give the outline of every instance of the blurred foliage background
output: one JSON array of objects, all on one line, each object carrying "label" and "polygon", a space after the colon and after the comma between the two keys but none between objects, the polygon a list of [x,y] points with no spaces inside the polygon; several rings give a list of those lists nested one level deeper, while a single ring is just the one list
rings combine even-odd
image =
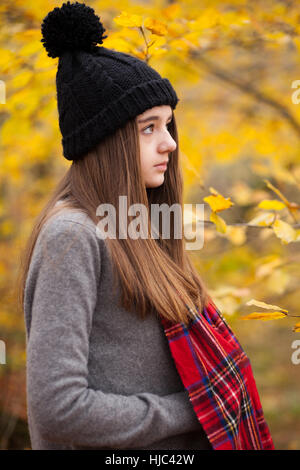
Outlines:
[{"label": "blurred foliage background", "polygon": [[[114,0],[92,1],[86,0],[86,4],[94,8],[106,28],[104,46],[136,55],[170,80],[180,99],[175,113],[179,130],[179,146],[185,181],[185,203],[205,204],[205,237],[203,249],[190,252],[193,260],[209,287],[216,303],[236,333],[251,361],[266,418],[277,449],[300,449],[300,410],[299,389],[300,365],[292,361],[293,342],[299,339],[299,312],[300,170],[300,108],[296,81],[300,79],[300,9],[297,0],[208,1],[188,0],[175,2],[163,0],[141,1]],[[30,449],[26,410],[26,351],[24,318],[16,303],[16,282],[21,252],[30,233],[34,219],[42,208],[48,196],[70,164],[63,158],[57,111],[55,80],[58,59],[49,59],[41,42],[40,24],[47,13],[62,2],[46,0],[2,0],[0,10],[0,338],[6,345],[6,362],[0,366],[0,449]],[[269,305],[264,311],[270,320],[242,320],[245,316],[259,310],[246,304],[251,299],[277,306],[282,315],[276,320]]]}]

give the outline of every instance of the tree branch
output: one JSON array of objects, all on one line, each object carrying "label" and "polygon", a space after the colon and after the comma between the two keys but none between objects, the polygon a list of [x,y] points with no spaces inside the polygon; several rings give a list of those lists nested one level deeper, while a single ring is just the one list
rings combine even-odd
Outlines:
[{"label": "tree branch", "polygon": [[282,104],[276,100],[262,92],[256,89],[250,84],[242,80],[216,65],[216,64],[204,57],[202,53],[196,48],[192,48],[189,54],[191,59],[195,62],[195,59],[206,67],[211,74],[218,78],[252,96],[257,100],[271,107],[277,111],[283,118],[287,120],[292,127],[296,132],[299,137],[300,135],[300,124],[295,118],[289,110]]}]

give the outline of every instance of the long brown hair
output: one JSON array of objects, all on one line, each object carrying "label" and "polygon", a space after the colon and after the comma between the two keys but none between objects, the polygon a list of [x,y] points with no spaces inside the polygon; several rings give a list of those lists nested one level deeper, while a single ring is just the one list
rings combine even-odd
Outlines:
[{"label": "long brown hair", "polygon": [[[168,169],[165,173],[164,182],[161,186],[154,188],[146,188],[142,181],[141,172],[139,137],[136,118],[129,121],[123,126],[100,142],[96,148],[81,159],[73,162],[51,195],[45,206],[36,219],[30,236],[21,259],[18,295],[20,305],[23,310],[25,283],[34,247],[41,228],[48,219],[66,207],[84,211],[97,225],[100,217],[96,215],[96,208],[103,203],[111,203],[116,210],[116,221],[119,221],[119,195],[127,196],[127,205],[139,203],[148,208],[149,220],[148,230],[151,231],[150,216],[151,204],[167,204],[169,208],[175,202],[182,207],[183,179],[179,163],[178,136],[175,115],[169,126],[170,133],[177,144],[176,150],[170,154]],[[152,311],[173,322],[182,322],[187,325],[192,316],[187,306],[202,309],[209,299],[208,291],[189,258],[184,246],[184,237],[177,239],[171,236],[167,239],[162,238],[160,227],[156,227],[159,231],[159,238],[155,239],[150,236],[146,239],[118,238],[106,238],[105,243],[109,250],[113,264],[115,284],[120,281],[121,291],[120,307],[134,311],[143,318]],[[174,228],[174,221],[171,216],[171,235]],[[65,200],[60,204],[54,207],[59,200]]]}]

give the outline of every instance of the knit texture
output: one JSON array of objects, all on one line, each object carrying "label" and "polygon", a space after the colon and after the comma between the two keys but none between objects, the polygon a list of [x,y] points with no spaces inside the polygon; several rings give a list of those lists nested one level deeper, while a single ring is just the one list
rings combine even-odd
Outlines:
[{"label": "knit texture", "polygon": [[159,73],[144,61],[131,55],[96,45],[103,42],[105,29],[93,9],[83,4],[66,2],[61,8],[56,8],[45,17],[42,24],[43,44],[50,57],[59,57],[58,68],[56,76],[57,102],[64,157],[69,160],[76,160],[82,157],[95,147],[102,139],[111,134],[141,113],[155,106],[168,105],[175,109],[179,100],[176,93],[169,80],[161,77]]},{"label": "knit texture", "polygon": [[110,257],[104,240],[97,237],[95,224],[83,212],[65,209],[60,213],[55,215],[43,226],[35,246],[26,281],[24,307],[26,330],[26,373],[28,421],[32,450],[55,449],[212,449],[193,409],[171,356],[163,328],[157,316],[151,314],[144,321],[137,315],[118,306],[121,290],[113,291],[113,271]]}]

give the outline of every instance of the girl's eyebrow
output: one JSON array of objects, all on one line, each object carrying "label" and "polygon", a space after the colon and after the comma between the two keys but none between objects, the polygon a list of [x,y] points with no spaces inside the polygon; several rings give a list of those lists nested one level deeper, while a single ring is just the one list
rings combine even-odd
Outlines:
[{"label": "girl's eyebrow", "polygon": [[[159,120],[161,119],[160,116],[150,116],[146,118],[138,121],[138,123],[142,123],[152,120]],[[168,119],[168,120],[172,118],[173,116],[173,114],[171,114]]]}]

